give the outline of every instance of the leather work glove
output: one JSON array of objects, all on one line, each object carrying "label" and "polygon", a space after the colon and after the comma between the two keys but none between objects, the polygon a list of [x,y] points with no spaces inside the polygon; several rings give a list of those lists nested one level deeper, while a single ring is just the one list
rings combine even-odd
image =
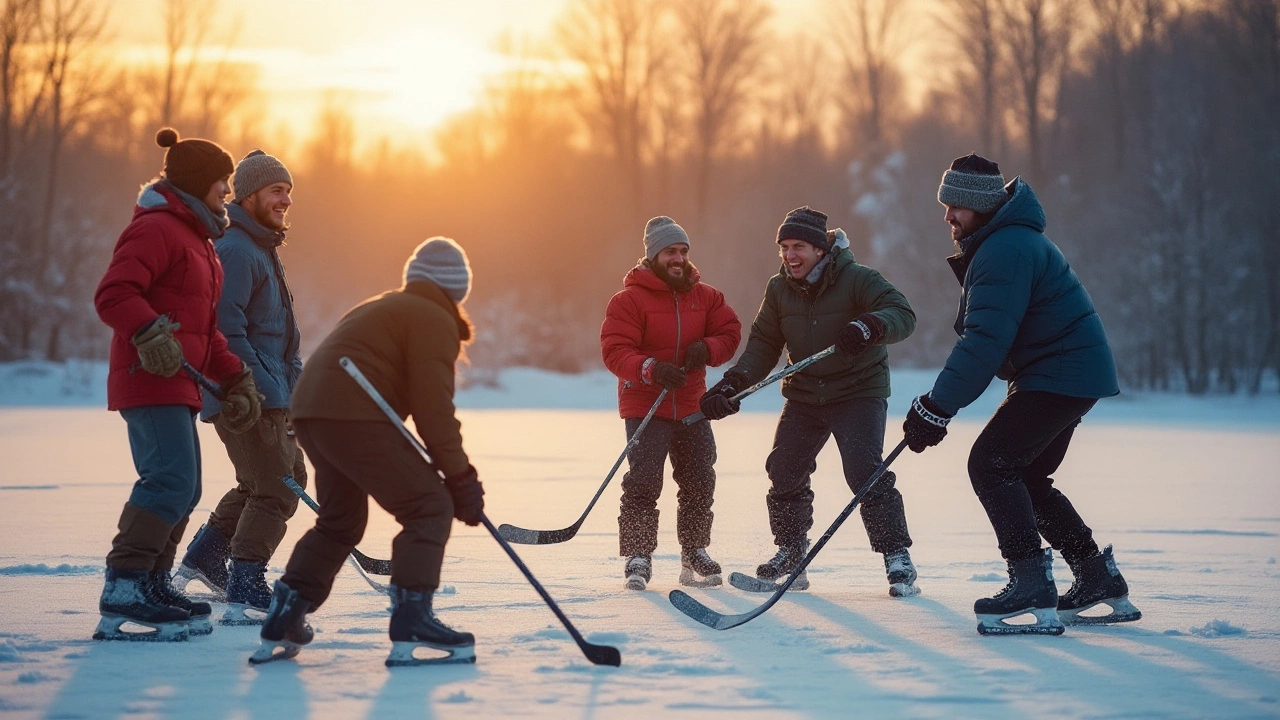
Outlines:
[{"label": "leather work glove", "polygon": [[223,383],[222,407],[219,422],[232,434],[243,434],[253,427],[261,417],[261,405],[266,399],[257,389],[251,371],[246,368]]},{"label": "leather work glove", "polygon": [[687,379],[686,372],[673,364],[661,361],[656,361],[652,370],[652,376],[655,382],[661,385],[668,390],[677,390],[685,386]]},{"label": "leather work glove", "polygon": [[746,377],[739,373],[732,371],[727,371],[721,382],[705,393],[700,400],[700,412],[709,419],[714,420],[722,419],[740,410],[740,403],[731,401],[732,397],[740,392],[748,385]]},{"label": "leather work glove", "polygon": [[167,378],[175,376],[180,370],[183,359],[182,349],[174,334],[180,327],[179,323],[171,322],[167,315],[162,314],[136,332],[130,341],[137,349],[141,366],[146,371],[152,374]]},{"label": "leather work glove", "polygon": [[685,354],[685,360],[684,367],[687,372],[695,372],[705,369],[710,358],[710,352],[708,347],[705,342],[701,340],[697,340],[687,346]]},{"label": "leather work glove", "polygon": [[914,399],[903,426],[904,435],[910,449],[917,453],[923,452],[926,448],[938,445],[944,438],[947,432],[946,427],[952,418],[935,405],[927,393]]},{"label": "leather work glove", "polygon": [[864,313],[857,318],[840,329],[837,335],[836,345],[840,353],[850,357],[858,355],[868,347],[879,344],[884,337],[884,325],[880,319],[869,313]]},{"label": "leather work glove", "polygon": [[469,526],[476,526],[480,524],[484,506],[484,491],[474,467],[469,465],[467,470],[459,474],[449,477],[445,477],[443,480],[452,498],[454,506],[453,517]]}]

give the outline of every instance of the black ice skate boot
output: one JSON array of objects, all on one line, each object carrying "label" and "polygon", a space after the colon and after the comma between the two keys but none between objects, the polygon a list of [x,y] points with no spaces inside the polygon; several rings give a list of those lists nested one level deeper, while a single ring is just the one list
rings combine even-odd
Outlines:
[{"label": "black ice skate boot", "polygon": [[[164,604],[154,599],[148,591],[149,580],[147,571],[127,571],[107,567],[104,586],[99,606],[102,617],[92,637],[97,640],[160,641],[187,641],[189,633],[189,613],[184,610]],[[153,628],[151,632],[132,632],[121,629],[127,623]]]},{"label": "black ice skate boot", "polygon": [[[310,643],[314,635],[312,628],[306,621],[306,615],[314,610],[312,604],[282,582],[277,580],[260,634],[262,645],[249,659],[249,663],[256,665],[296,656],[302,647]],[[276,648],[281,648],[282,652],[276,653]]]},{"label": "black ice skate boot", "polygon": [[[1141,612],[1129,602],[1127,583],[1116,567],[1112,552],[1112,546],[1108,546],[1097,555],[1070,564],[1075,577],[1069,590],[1059,598],[1057,608],[1062,622],[1066,624],[1106,624],[1135,621],[1141,618]],[[1108,606],[1112,612],[1106,615],[1086,616],[1082,613],[1100,604]]]},{"label": "black ice skate boot", "polygon": [[[474,634],[453,630],[439,621],[432,610],[433,591],[422,592],[398,588],[394,588],[392,614],[389,633],[393,646],[391,653],[385,662],[388,667],[433,664],[475,663]],[[444,657],[421,659],[414,657],[413,653],[416,648],[424,646],[448,652]]]},{"label": "black ice skate boot", "polygon": [[[1009,580],[1007,585],[992,598],[978,599],[973,606],[979,622],[977,628],[979,634],[1039,634],[1060,635],[1065,631],[1057,613],[1057,592],[1052,575],[1052,550],[1045,549],[1031,558],[1008,563]],[[1028,613],[1034,615],[1036,622],[1029,624],[1009,624],[1003,620]]]},{"label": "black ice skate boot", "polygon": [[646,586],[652,575],[652,563],[649,555],[629,556],[624,567],[625,588],[640,591],[645,590]]},{"label": "black ice skate boot", "polygon": [[212,633],[211,610],[209,603],[193,601],[172,586],[169,571],[159,570],[148,574],[148,590],[151,597],[159,603],[185,610],[190,615],[189,630],[190,635],[207,635]]},{"label": "black ice skate boot", "polygon": [[186,586],[191,579],[198,579],[212,591],[217,601],[225,598],[228,575],[227,565],[230,551],[230,540],[224,536],[211,525],[205,524],[193,537],[173,577],[173,587],[180,592],[185,591]]},{"label": "black ice skate boot", "polygon": [[884,561],[889,587],[889,593],[891,597],[908,597],[917,595],[921,592],[915,584],[917,577],[917,572],[912,562],[907,548],[901,548],[884,554]]},{"label": "black ice skate boot", "polygon": [[682,566],[679,580],[682,585],[694,587],[707,587],[718,586],[722,584],[722,567],[710,557],[705,548],[682,548],[681,561]]},{"label": "black ice skate boot", "polygon": [[[795,542],[780,545],[773,558],[757,567],[756,577],[765,580],[776,580],[788,576],[802,561],[809,548],[809,538],[805,537]],[[801,572],[790,588],[796,590],[805,590],[809,588],[809,583],[806,570]]]},{"label": "black ice skate boot", "polygon": [[262,624],[273,596],[272,590],[265,581],[266,563],[256,563],[251,561],[232,559],[227,587],[227,599],[228,607],[219,623],[233,626]]}]

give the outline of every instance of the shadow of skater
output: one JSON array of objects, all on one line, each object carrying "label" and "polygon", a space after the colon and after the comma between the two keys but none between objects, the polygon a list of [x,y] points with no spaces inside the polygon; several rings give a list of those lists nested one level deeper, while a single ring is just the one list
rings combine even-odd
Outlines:
[{"label": "shadow of skater", "polygon": [[270,663],[254,667],[255,676],[245,694],[240,700],[239,706],[249,717],[270,720],[287,717],[308,717],[308,697],[306,687],[299,673],[304,669],[296,661]]},{"label": "shadow of skater", "polygon": [[366,716],[372,720],[392,717],[399,718],[421,718],[426,720],[434,717],[432,695],[437,689],[456,682],[460,687],[448,689],[435,703],[458,703],[464,710],[467,704],[475,700],[464,684],[479,678],[480,674],[475,664],[388,668],[386,681]]}]

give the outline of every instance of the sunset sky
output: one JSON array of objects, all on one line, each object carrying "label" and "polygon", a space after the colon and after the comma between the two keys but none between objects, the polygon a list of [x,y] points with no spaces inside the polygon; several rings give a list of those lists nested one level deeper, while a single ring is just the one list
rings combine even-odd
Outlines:
[{"label": "sunset sky", "polygon": [[[345,104],[364,131],[421,137],[447,117],[474,105],[487,76],[500,72],[511,62],[494,48],[504,34],[518,41],[546,39],[569,0],[477,0],[453,2],[402,0],[274,0],[268,4],[242,0],[223,0],[213,5],[205,48],[205,54],[257,64],[271,127],[286,123],[295,133],[306,134],[319,106],[327,99]],[[114,0],[108,24],[121,56],[133,62],[160,62],[163,57],[162,0]],[[775,27],[789,28],[816,13],[821,0],[775,0]]]}]

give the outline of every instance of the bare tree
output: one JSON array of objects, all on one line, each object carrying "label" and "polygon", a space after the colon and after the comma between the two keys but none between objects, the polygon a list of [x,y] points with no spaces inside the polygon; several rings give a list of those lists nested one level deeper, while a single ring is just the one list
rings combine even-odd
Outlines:
[{"label": "bare tree", "polygon": [[1000,50],[997,0],[948,0],[951,17],[944,19],[944,25],[954,29],[952,50],[965,68],[968,83],[975,87],[979,103],[977,123],[980,152],[993,152],[999,136],[1002,115],[997,108],[1000,96],[998,91],[1002,77],[1000,70]]},{"label": "bare tree", "polygon": [[1062,64],[1068,61],[1070,42],[1068,0],[1001,0],[1001,15],[1004,39],[1010,55],[1018,94],[1017,108],[1026,141],[1031,177],[1037,181],[1044,178],[1044,124],[1046,116],[1053,114],[1051,98],[1056,98]]},{"label": "bare tree", "polygon": [[709,198],[713,160],[728,142],[738,123],[747,97],[750,81],[760,68],[765,49],[765,26],[771,12],[764,0],[684,0],[674,5],[689,57],[686,63],[695,105],[695,131],[694,164],[696,205],[700,220],[705,219]]},{"label": "bare tree", "polygon": [[205,8],[194,0],[164,0],[163,9],[166,61],[163,84],[160,124],[167,126],[173,124],[175,116],[183,105],[190,82],[196,67],[196,57],[204,41],[209,25],[200,14]]},{"label": "bare tree", "polygon": [[30,120],[38,111],[39,92],[31,96],[26,93],[33,36],[38,26],[40,17],[40,0],[4,0],[0,10],[0,177],[6,175],[10,167],[11,154],[15,138],[13,133],[15,125],[30,128]]},{"label": "bare tree", "polygon": [[858,134],[856,141],[878,148],[885,139],[887,123],[894,106],[900,101],[902,89],[901,75],[897,65],[910,40],[905,23],[910,6],[908,0],[830,0],[829,13],[836,41],[843,63],[849,90],[839,96],[846,102]]}]

